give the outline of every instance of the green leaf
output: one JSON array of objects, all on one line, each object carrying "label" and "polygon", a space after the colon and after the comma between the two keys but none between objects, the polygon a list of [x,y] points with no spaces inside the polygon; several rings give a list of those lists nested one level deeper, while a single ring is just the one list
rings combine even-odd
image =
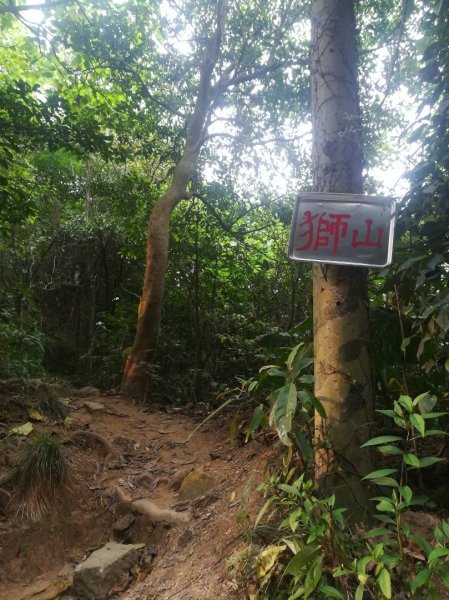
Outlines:
[{"label": "green leaf", "polygon": [[322,585],[318,588],[318,592],[322,595],[323,598],[334,598],[338,600],[345,600],[345,598],[341,592],[337,589],[334,587],[327,585]]},{"label": "green leaf", "polygon": [[428,392],[426,392],[416,397],[413,401],[414,406],[418,405],[421,414],[424,415],[431,412],[437,402],[437,397],[433,396]]},{"label": "green leaf", "polygon": [[399,492],[404,500],[409,505],[411,501],[413,496],[413,492],[409,486],[400,486],[399,488]]},{"label": "green leaf", "polygon": [[446,358],[445,365],[445,369],[448,373],[449,371],[449,357],[447,360]]},{"label": "green leaf", "polygon": [[382,523],[390,525],[395,525],[395,521],[390,517],[386,515],[376,514],[375,516],[374,514],[374,519],[381,522]]},{"label": "green leaf", "polygon": [[422,415],[424,419],[436,419],[442,416],[447,416],[445,415],[449,414],[447,411],[440,411],[436,412],[430,412]]},{"label": "green leaf", "polygon": [[383,409],[377,409],[376,412],[383,414],[386,416],[393,418],[395,417],[397,413],[394,411],[390,409],[389,410]]},{"label": "green leaf", "polygon": [[419,460],[419,466],[420,468],[424,468],[445,460],[445,459],[438,457],[425,457]]},{"label": "green leaf", "polygon": [[296,386],[291,383],[284,386],[278,390],[277,398],[272,408],[270,415],[270,426],[274,426],[280,439],[285,445],[290,446],[292,442],[289,436],[291,431],[292,419],[296,409],[297,403],[297,393]]},{"label": "green leaf", "polygon": [[374,528],[370,530],[363,535],[364,538],[383,536],[387,535],[388,536],[392,534],[391,530],[384,528],[378,527],[380,528]]},{"label": "green leaf", "polygon": [[293,575],[295,576],[299,575],[304,566],[305,566],[312,562],[319,554],[321,550],[321,546],[311,544],[303,547],[290,561],[287,566],[285,570],[285,574]]},{"label": "green leaf", "polygon": [[248,427],[249,432],[252,433],[254,432],[258,429],[262,422],[265,416],[264,409],[263,405],[261,403],[254,411],[253,415]]},{"label": "green leaf", "polygon": [[286,378],[288,375],[289,374],[285,371],[281,369],[277,368],[270,368],[270,369],[266,371],[267,375],[271,377],[279,377]]},{"label": "green leaf", "polygon": [[428,562],[430,563],[435,560],[445,556],[449,556],[449,548],[442,547],[440,548],[436,548],[429,553],[428,558]]},{"label": "green leaf", "polygon": [[389,571],[385,568],[382,568],[377,578],[380,587],[382,592],[387,599],[390,599],[392,594],[391,585],[391,579]]},{"label": "green leaf", "polygon": [[254,525],[254,529],[255,529],[270,506],[277,498],[276,496],[271,496],[264,504],[257,516]]},{"label": "green leaf", "polygon": [[313,459],[313,452],[303,432],[299,430],[295,430],[294,435],[295,441],[297,446],[305,460],[310,461]]},{"label": "green leaf", "polygon": [[286,363],[288,368],[291,369],[292,367],[293,362],[295,359],[300,349],[304,346],[304,345],[303,341],[293,348],[288,357]]},{"label": "green leaf", "polygon": [[420,462],[419,458],[415,455],[411,453],[407,453],[403,455],[403,459],[406,464],[413,467],[418,467],[420,466]]},{"label": "green leaf", "polygon": [[398,400],[397,402],[409,412],[413,411],[413,406],[412,399],[407,395],[401,395]]},{"label": "green leaf", "polygon": [[253,391],[258,387],[259,383],[260,382],[255,380],[250,383],[248,387],[248,392],[252,392]]},{"label": "green leaf", "polygon": [[375,471],[371,472],[361,479],[363,480],[371,480],[390,475],[399,471],[398,470],[398,469],[385,468],[387,469],[382,469]]},{"label": "green leaf", "polygon": [[434,537],[441,546],[445,546],[446,538],[442,530],[437,526],[436,526],[434,530]]},{"label": "green leaf", "polygon": [[449,524],[446,522],[448,521],[443,520],[442,523],[442,528],[444,533],[447,538],[449,538]]},{"label": "green leaf", "polygon": [[288,484],[280,483],[277,487],[281,490],[288,494],[298,496],[300,496],[300,492],[297,488],[293,486]]},{"label": "green leaf", "polygon": [[423,417],[419,414],[414,413],[410,415],[410,421],[415,428],[420,434],[423,438],[425,435],[425,422],[423,418]]},{"label": "green leaf", "polygon": [[373,438],[369,440],[361,446],[362,448],[370,446],[374,446],[388,443],[396,441],[403,441],[403,438],[399,436],[389,435],[385,435],[387,436],[381,436]]},{"label": "green leaf", "polygon": [[414,336],[412,336],[410,337],[404,338],[401,345],[401,351],[405,352],[406,348],[409,346],[411,341]]},{"label": "green leaf", "polygon": [[365,587],[364,583],[360,583],[357,588],[355,593],[354,600],[363,600],[364,593],[364,589]]},{"label": "green leaf", "polygon": [[376,484],[385,486],[396,487],[398,486],[398,482],[394,479],[390,477],[380,477],[375,479]]},{"label": "green leaf", "polygon": [[410,588],[413,593],[416,589],[417,589],[425,585],[428,581],[431,575],[431,571],[427,568],[425,568],[418,571],[418,572],[412,581],[410,585]]},{"label": "green leaf", "polygon": [[383,500],[377,504],[376,507],[378,511],[383,512],[389,512],[394,513],[395,509],[392,503],[388,501],[384,500]]},{"label": "green leaf", "polygon": [[311,331],[313,327],[313,322],[311,317],[308,317],[305,319],[297,325],[288,331],[288,334],[292,336],[296,334],[305,333],[303,332]]},{"label": "green leaf", "polygon": [[386,445],[384,446],[380,446],[376,449],[380,452],[384,454],[393,455],[403,455],[404,453],[405,452],[396,446],[390,445]]},{"label": "green leaf", "polygon": [[298,587],[294,593],[288,597],[288,600],[296,600],[302,596],[303,596],[305,592],[305,588],[303,587]]},{"label": "green leaf", "polygon": [[325,419],[326,417],[326,412],[324,407],[319,399],[313,394],[312,395],[312,402],[315,409],[320,416],[321,418]]},{"label": "green leaf", "polygon": [[310,384],[314,383],[315,379],[313,375],[309,374],[305,374],[298,379],[299,382],[305,384]]}]

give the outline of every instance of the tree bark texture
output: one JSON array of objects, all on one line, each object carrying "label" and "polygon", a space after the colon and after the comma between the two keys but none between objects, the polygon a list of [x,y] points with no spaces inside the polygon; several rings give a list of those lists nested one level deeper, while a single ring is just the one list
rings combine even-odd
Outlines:
[{"label": "tree bark texture", "polygon": [[[368,504],[367,490],[360,480],[371,468],[370,452],[359,448],[368,439],[370,424],[373,419],[373,398],[366,281],[366,268],[319,264],[314,266],[314,286],[315,394],[326,409],[327,419],[322,419],[319,414],[315,414],[315,479],[318,490],[324,494],[336,493],[338,504],[348,506],[353,520],[359,521],[364,519]],[[362,156],[357,74],[357,48],[353,0],[312,0],[311,74],[313,139],[313,168],[314,190],[318,192],[362,193]]]},{"label": "tree bark texture", "polygon": [[217,6],[216,27],[206,46],[200,69],[198,92],[193,112],[188,120],[186,143],[182,157],[175,168],[170,186],[166,192],[156,203],[152,211],[148,227],[146,254],[146,263],[143,290],[139,307],[138,321],[135,339],[126,363],[121,386],[122,391],[140,400],[146,396],[149,378],[148,369],[153,359],[157,344],[160,326],[166,272],[168,261],[169,239],[169,223],[172,212],[185,196],[187,188],[196,168],[200,151],[205,139],[208,116],[214,94],[212,77],[219,56],[226,13],[225,1],[219,0]]}]

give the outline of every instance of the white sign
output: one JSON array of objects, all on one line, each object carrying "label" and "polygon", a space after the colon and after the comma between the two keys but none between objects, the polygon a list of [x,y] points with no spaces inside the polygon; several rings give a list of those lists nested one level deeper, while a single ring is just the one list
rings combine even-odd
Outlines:
[{"label": "white sign", "polygon": [[392,198],[354,194],[314,193],[301,193],[296,200],[293,216],[289,244],[289,258],[294,261],[308,261],[359,266],[384,267],[390,264],[392,259],[395,216],[395,202]]}]

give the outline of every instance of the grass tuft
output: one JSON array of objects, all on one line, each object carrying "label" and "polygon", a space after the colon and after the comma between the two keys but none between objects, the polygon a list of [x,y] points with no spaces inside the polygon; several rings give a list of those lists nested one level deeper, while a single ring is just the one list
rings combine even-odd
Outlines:
[{"label": "grass tuft", "polygon": [[52,419],[59,421],[63,421],[67,415],[67,408],[64,404],[60,399],[49,396],[48,398],[42,399],[39,402],[38,407],[40,411]]},{"label": "grass tuft", "polygon": [[50,433],[41,432],[30,442],[24,458],[19,466],[19,492],[22,497],[22,501],[19,511],[23,517],[36,521],[48,514],[55,505],[57,500],[64,497],[70,489],[70,476],[66,461],[64,449],[59,439]]}]

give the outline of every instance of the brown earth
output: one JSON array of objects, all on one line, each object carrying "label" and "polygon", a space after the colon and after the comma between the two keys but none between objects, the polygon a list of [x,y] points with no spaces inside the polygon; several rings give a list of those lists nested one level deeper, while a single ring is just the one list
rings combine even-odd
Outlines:
[{"label": "brown earth", "polygon": [[[65,443],[67,459],[73,474],[72,491],[68,503],[60,500],[51,515],[34,524],[23,520],[17,511],[19,504],[13,481],[0,485],[0,554],[3,560],[0,575],[0,600],[21,600],[52,585],[56,591],[64,589],[76,565],[89,553],[112,539],[146,545],[143,563],[119,581],[111,597],[129,600],[174,599],[193,600],[244,597],[230,575],[227,562],[231,555],[248,544],[244,534],[263,501],[257,486],[274,452],[261,440],[245,444],[237,438],[235,447],[231,447],[229,418],[222,414],[202,427],[188,442],[183,443],[202,418],[171,407],[144,407],[117,395],[102,395],[92,388],[80,396],[75,390],[63,390],[69,399],[70,428],[48,422],[33,422],[34,431],[54,431]],[[29,420],[26,405],[34,395],[0,383],[0,475],[0,479],[14,468],[26,442],[25,436],[4,436],[10,429]],[[116,488],[132,500],[149,499],[163,509],[169,508],[189,515],[189,522],[170,526],[166,522],[152,523],[143,514],[130,516],[129,510],[117,501]],[[212,477],[213,487],[195,499],[180,500],[178,490],[183,479],[193,468]],[[39,600],[51,597],[72,598],[69,589],[61,594],[36,596]],[[130,525],[119,520],[123,515]]]}]

